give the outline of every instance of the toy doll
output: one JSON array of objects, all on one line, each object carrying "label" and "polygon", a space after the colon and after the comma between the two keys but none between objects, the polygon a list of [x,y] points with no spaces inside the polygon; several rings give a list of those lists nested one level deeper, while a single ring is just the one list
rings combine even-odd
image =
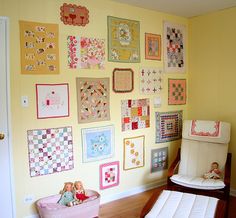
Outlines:
[{"label": "toy doll", "polygon": [[219,164],[217,162],[213,162],[211,165],[211,170],[207,173],[206,173],[202,176],[206,179],[220,179],[221,170],[220,172],[219,168]]},{"label": "toy doll", "polygon": [[83,187],[83,185],[81,181],[76,181],[74,184],[74,199],[79,203],[81,203],[85,200],[89,198],[89,197],[85,195],[85,191]]},{"label": "toy doll", "polygon": [[71,182],[66,182],[64,185],[64,187],[62,191],[61,192],[61,197],[58,202],[59,204],[67,206],[73,206],[74,204],[75,199],[74,201],[73,190],[73,183]]}]

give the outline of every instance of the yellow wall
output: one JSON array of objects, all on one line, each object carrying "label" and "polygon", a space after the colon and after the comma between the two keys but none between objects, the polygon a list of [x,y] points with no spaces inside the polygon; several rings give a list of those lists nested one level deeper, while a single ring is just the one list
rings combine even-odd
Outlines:
[{"label": "yellow wall", "polygon": [[[87,0],[75,1],[71,0],[70,3],[79,4],[88,8],[90,12],[90,23],[85,27],[81,27],[65,25],[60,21],[59,10],[64,1],[58,0],[0,0],[0,16],[8,16],[10,19],[10,55],[12,122],[13,144],[14,178],[16,205],[16,217],[21,218],[35,213],[34,205],[29,204],[25,204],[23,200],[28,195],[33,195],[34,200],[50,195],[58,193],[65,181],[82,180],[86,188],[98,190],[104,196],[108,196],[125,192],[133,188],[165,179],[166,171],[150,174],[150,152],[151,148],[162,147],[169,146],[170,161],[172,160],[179,144],[179,141],[169,143],[155,144],[155,111],[166,111],[183,109],[185,118],[186,116],[187,105],[181,106],[167,106],[167,82],[168,78],[187,78],[187,74],[166,74],[164,78],[164,89],[161,95],[162,99],[162,107],[159,109],[154,109],[153,104],[153,95],[148,96],[139,94],[139,81],[138,74],[140,66],[163,67],[163,61],[155,61],[145,60],[144,55],[144,33],[147,32],[151,33],[162,34],[163,20],[167,20],[188,26],[188,20],[183,18],[120,4],[105,0]],[[89,37],[94,37],[107,39],[107,17],[108,15],[140,21],[140,29],[141,63],[135,64],[131,64],[106,62],[106,70],[69,70],[67,67],[67,58],[66,39],[68,35],[77,35]],[[69,125],[73,126],[74,152],[74,169],[69,171],[43,176],[30,178],[29,174],[28,157],[27,138],[26,131],[30,129],[67,126]],[[76,77],[108,77],[112,78],[112,72],[115,67],[129,67],[133,69],[135,73],[134,83],[135,82],[134,92],[125,94],[115,94],[110,87],[111,121],[83,124],[77,124]],[[48,76],[38,75],[20,75],[20,66],[19,20],[23,20],[59,24],[60,74]],[[68,81],[70,90],[70,102],[71,114],[69,118],[47,119],[37,120],[36,115],[35,83],[59,83]],[[100,161],[88,163],[82,163],[82,153],[81,128],[105,126],[103,125],[115,124],[115,157]],[[120,100],[130,98],[135,99],[148,97],[151,101],[151,128],[133,131],[121,132],[120,107]],[[146,154],[145,167],[127,171],[123,171],[122,167],[123,163],[123,138],[135,136],[145,135]],[[113,188],[102,191],[99,190],[99,164],[120,160],[121,172],[120,185]],[[22,108],[20,100],[22,95],[29,95],[29,108]]]},{"label": "yellow wall", "polygon": [[236,7],[233,8],[190,19],[189,24],[189,96],[189,101],[188,114],[189,118],[200,119],[213,119],[226,121],[231,123],[232,127],[231,136],[231,140],[229,149],[233,154],[232,171],[231,188],[236,189],[236,158],[235,160],[236,152],[236,128],[236,103],[235,99],[236,87],[235,83],[236,79],[235,60],[236,42],[235,44],[236,36]]}]

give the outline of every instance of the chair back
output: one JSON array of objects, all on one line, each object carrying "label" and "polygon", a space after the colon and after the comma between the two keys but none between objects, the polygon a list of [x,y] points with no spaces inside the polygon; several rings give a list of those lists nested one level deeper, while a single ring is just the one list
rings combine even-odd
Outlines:
[{"label": "chair back", "polygon": [[181,149],[181,159],[178,174],[184,175],[201,177],[205,173],[209,171],[213,162],[217,162],[221,171],[223,171],[226,162],[228,150],[228,145],[230,138],[230,124],[225,122],[215,121],[188,120],[185,120],[183,124],[182,140]]}]

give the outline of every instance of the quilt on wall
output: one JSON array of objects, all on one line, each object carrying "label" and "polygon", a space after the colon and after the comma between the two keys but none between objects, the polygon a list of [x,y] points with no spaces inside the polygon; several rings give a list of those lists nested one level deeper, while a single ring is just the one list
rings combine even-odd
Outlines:
[{"label": "quilt on wall", "polygon": [[59,74],[59,55],[58,36],[58,32],[59,32],[57,24],[52,24],[40,23],[24,21],[19,21],[20,29],[20,38],[21,60],[21,74]]},{"label": "quilt on wall", "polygon": [[182,111],[173,111],[171,112],[156,112],[156,143],[160,143],[165,142],[176,140],[181,138],[182,134]]},{"label": "quilt on wall", "polygon": [[109,78],[77,78],[77,92],[78,114],[78,122],[81,123],[95,122],[98,121],[110,120],[109,91]]},{"label": "quilt on wall", "polygon": [[90,38],[75,36],[69,36],[67,37],[68,59],[68,64],[69,68],[74,69],[78,68],[89,69],[104,69],[105,53],[105,40],[103,39],[94,38]]},{"label": "quilt on wall", "polygon": [[140,93],[143,94],[153,94],[160,93],[163,88],[163,74],[162,69],[158,68],[141,68],[140,71]]},{"label": "quilt on wall", "polygon": [[185,52],[186,48],[185,41],[185,26],[181,25],[175,24],[165,21],[164,24],[164,43],[163,47],[164,51],[164,60],[165,72],[184,73],[185,71],[185,67],[186,63],[185,58]]},{"label": "quilt on wall", "polygon": [[136,168],[143,167],[144,165],[144,150],[145,152],[144,146],[145,140],[145,136],[136,136],[138,137],[126,138],[124,140],[124,162],[123,166],[124,170],[128,170]]},{"label": "quilt on wall", "polygon": [[108,27],[108,60],[114,62],[123,62],[136,63],[140,62],[140,25],[139,21],[136,21],[109,16],[107,17]]},{"label": "quilt on wall", "polygon": [[186,79],[169,79],[168,82],[168,104],[171,105],[182,105],[186,104]]},{"label": "quilt on wall", "polygon": [[29,160],[29,164],[30,176],[32,177],[50,174],[59,172],[74,169],[73,156],[73,146],[72,131],[72,127],[62,127],[60,128],[36,129],[27,131],[28,146]]},{"label": "quilt on wall", "polygon": [[134,100],[128,99],[130,100],[122,100],[121,103],[121,111],[122,127],[122,131],[133,130],[150,127],[150,108],[149,99],[138,99]]}]

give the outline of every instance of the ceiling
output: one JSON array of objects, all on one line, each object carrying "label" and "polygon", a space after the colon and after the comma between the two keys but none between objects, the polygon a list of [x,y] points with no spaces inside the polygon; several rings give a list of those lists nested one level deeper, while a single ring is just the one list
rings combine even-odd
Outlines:
[{"label": "ceiling", "polygon": [[153,10],[167,13],[188,18],[205,14],[207,13],[216,11],[236,6],[236,0],[113,0],[113,1],[127,4],[135,6]]}]

